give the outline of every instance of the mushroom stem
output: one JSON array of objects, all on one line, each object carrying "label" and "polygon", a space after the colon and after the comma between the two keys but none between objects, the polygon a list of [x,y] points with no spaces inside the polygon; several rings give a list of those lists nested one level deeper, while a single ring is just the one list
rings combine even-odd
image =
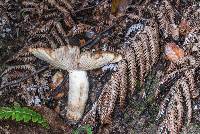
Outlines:
[{"label": "mushroom stem", "polygon": [[74,71],[69,71],[69,84],[68,101],[67,118],[72,121],[78,121],[82,116],[84,112],[85,106],[88,98],[89,84],[88,80],[87,73],[86,71],[72,70]]}]

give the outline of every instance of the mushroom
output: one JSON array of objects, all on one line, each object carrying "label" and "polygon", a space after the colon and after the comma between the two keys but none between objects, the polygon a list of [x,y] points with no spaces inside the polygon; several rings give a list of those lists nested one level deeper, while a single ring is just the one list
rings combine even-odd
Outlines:
[{"label": "mushroom", "polygon": [[96,69],[108,64],[113,63],[119,62],[122,58],[122,56],[113,52],[104,51],[96,52],[90,52],[88,51],[84,52],[80,52],[80,51],[79,47],[75,46],[60,46],[62,47],[52,50],[54,49],[44,48],[30,48],[29,51],[34,54],[38,58],[47,62],[53,66],[60,69],[67,70],[69,73],[69,85],[68,100],[67,119],[71,121],[78,121],[82,117],[88,97],[89,85],[87,73],[87,70],[91,70]]}]

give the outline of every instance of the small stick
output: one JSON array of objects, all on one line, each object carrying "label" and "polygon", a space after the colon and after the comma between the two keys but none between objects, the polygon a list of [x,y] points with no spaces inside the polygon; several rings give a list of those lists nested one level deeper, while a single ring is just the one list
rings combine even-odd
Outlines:
[{"label": "small stick", "polygon": [[41,68],[35,72],[23,78],[16,80],[12,82],[10,82],[6,84],[1,87],[0,88],[1,91],[2,89],[12,85],[14,85],[28,79],[29,78],[47,69],[48,69],[49,66],[45,66]]},{"label": "small stick", "polygon": [[80,49],[88,49],[95,45],[102,37],[102,36],[112,29],[112,27],[113,29],[116,23],[115,23],[109,27],[97,35],[95,39],[92,39],[88,41],[85,45],[80,47]]}]

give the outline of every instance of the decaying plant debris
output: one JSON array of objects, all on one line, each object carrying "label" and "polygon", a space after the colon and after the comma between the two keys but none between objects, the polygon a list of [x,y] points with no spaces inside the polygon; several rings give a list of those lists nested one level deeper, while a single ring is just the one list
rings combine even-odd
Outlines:
[{"label": "decaying plant debris", "polygon": [[[199,92],[200,84],[199,80],[200,51],[200,2],[193,0],[141,0],[137,1],[131,0],[70,0],[66,1],[58,0],[0,0],[0,50],[1,58],[0,75],[1,105],[3,106],[17,102],[30,107],[40,106],[41,113],[48,113],[44,109],[48,107],[54,116],[61,124],[60,133],[70,133],[72,129],[82,126],[86,124],[92,127],[94,133],[169,133],[173,134],[187,131],[190,124],[198,124],[200,120],[199,116],[200,104]],[[89,91],[89,95],[85,110],[79,122],[71,122],[67,117],[68,105],[69,79],[69,72],[64,71],[63,66],[58,69],[51,66],[54,61],[53,66],[58,66],[58,61],[52,60],[50,65],[45,61],[39,59],[32,54],[30,50],[35,50],[38,48],[45,50],[56,50],[68,46],[79,49],[76,55],[87,53],[92,56],[93,54],[101,52],[106,53],[113,53],[122,55],[122,59],[118,63],[108,62],[113,64],[107,65],[102,68],[94,70],[88,69]],[[63,60],[70,63],[71,58],[79,59],[74,57]],[[90,61],[89,57],[83,59],[86,63]],[[2,124],[1,131],[7,130]],[[48,120],[52,126],[53,130],[54,123]],[[50,133],[48,130],[44,133]]]}]

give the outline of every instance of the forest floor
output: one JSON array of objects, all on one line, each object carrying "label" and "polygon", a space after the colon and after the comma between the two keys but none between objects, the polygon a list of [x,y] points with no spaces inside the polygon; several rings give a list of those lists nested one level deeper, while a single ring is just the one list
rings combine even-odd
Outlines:
[{"label": "forest floor", "polygon": [[[30,122],[26,123],[22,121],[16,122],[15,120],[7,119],[0,120],[0,134],[58,134],[71,133],[76,134],[76,130],[87,124],[91,127],[94,134],[155,134],[159,130],[161,134],[167,132],[171,134],[200,134],[200,99],[199,95],[200,83],[200,61],[200,5],[198,1],[176,0],[141,0],[137,2],[130,0],[95,1],[81,0],[76,2],[70,1],[74,9],[72,10],[68,4],[66,11],[62,3],[57,4],[47,3],[36,0],[29,0],[28,3],[9,0],[0,0],[0,13],[4,14],[0,18],[0,75],[0,107],[11,107],[16,103],[34,110],[41,114],[51,126],[47,129],[36,123]],[[70,122],[66,117],[69,84],[68,79],[63,83],[56,84],[56,87],[61,86],[61,91],[55,91],[56,88],[52,88],[53,78],[58,71],[64,76],[68,76],[68,72],[48,66],[48,68],[33,75],[34,72],[29,71],[33,68],[37,70],[46,65],[47,63],[27,54],[27,47],[34,48],[38,46],[42,46],[55,49],[66,43],[66,36],[70,45],[80,47],[83,54],[88,48],[90,52],[106,50],[117,52],[124,54],[126,65],[127,65],[126,72],[120,66],[122,62],[118,64],[112,64],[99,69],[88,71],[89,87],[89,96],[81,122],[75,124]],[[181,63],[174,61],[166,51],[168,44],[172,44],[176,58],[181,61]],[[185,68],[188,69],[191,77],[187,77],[184,71],[172,78],[164,78],[174,72]],[[133,76],[131,71],[135,72],[134,80],[135,86],[134,95],[130,89],[132,80],[129,76]],[[187,89],[176,84],[182,80],[187,80],[189,88]],[[98,102],[95,118],[90,112],[95,102]],[[106,89],[106,85],[116,80],[118,85],[121,89],[110,86]],[[132,60],[128,52],[122,52],[131,49],[135,56]],[[146,50],[140,50],[144,53],[138,53],[141,42],[141,49],[145,49],[145,44],[149,45]],[[182,63],[181,58],[192,56],[186,62]],[[191,82],[195,87],[196,95],[192,94]],[[17,67],[26,64],[32,66],[29,68],[19,68]],[[29,76],[29,77],[21,81],[14,84],[11,82]],[[159,47],[159,53],[149,49],[154,47]],[[181,25],[185,18],[189,24]],[[5,28],[11,28],[11,32],[5,32]],[[154,40],[154,32],[157,36],[159,41]],[[149,63],[151,69],[148,70],[148,60],[153,61]],[[66,20],[67,10],[71,13]],[[48,42],[44,41],[42,34],[47,38]],[[188,38],[191,36],[195,38],[193,42]],[[136,63],[132,66],[130,62],[133,60]],[[4,25],[2,20],[5,17],[6,22]],[[79,133],[90,133],[86,130]],[[112,69],[119,66],[119,70]],[[34,97],[39,96],[37,102]],[[111,118],[111,122],[104,121]],[[102,97],[107,96],[108,101]],[[79,3],[84,2],[84,7]],[[86,117],[91,115],[91,120]],[[187,14],[193,14],[192,18]],[[180,31],[184,28],[184,34]],[[112,78],[116,74],[118,78]],[[147,52],[150,56],[145,57]],[[160,84],[163,79],[164,85]],[[155,27],[159,29],[156,33]],[[117,97],[113,95],[116,91]],[[158,119],[159,113],[162,117]],[[123,74],[117,74],[118,71]],[[38,77],[40,82],[36,81]],[[191,63],[195,61],[195,65]],[[164,108],[164,115],[162,112]]]}]

